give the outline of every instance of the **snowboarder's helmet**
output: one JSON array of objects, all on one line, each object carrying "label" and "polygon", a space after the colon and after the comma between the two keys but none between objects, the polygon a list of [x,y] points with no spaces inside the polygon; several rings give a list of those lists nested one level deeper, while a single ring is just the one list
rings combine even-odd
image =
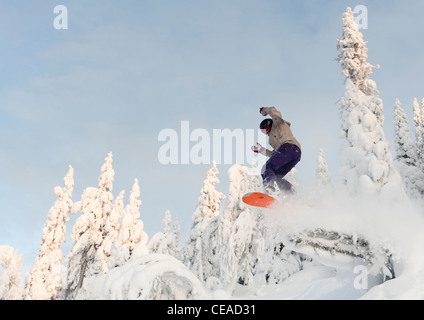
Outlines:
[{"label": "snowboarder's helmet", "polygon": [[268,134],[271,130],[273,122],[273,120],[271,119],[266,119],[262,121],[260,125],[260,129],[266,134]]}]

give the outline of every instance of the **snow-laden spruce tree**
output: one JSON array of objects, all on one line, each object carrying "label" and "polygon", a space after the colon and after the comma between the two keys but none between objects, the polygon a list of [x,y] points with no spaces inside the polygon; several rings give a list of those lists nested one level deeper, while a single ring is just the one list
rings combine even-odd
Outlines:
[{"label": "snow-laden spruce tree", "polygon": [[399,99],[396,99],[394,106],[394,112],[393,119],[395,135],[394,139],[395,145],[396,155],[396,160],[402,162],[408,166],[416,166],[417,160],[416,148],[412,140],[409,125],[408,119],[403,108],[402,107]]},{"label": "snow-laden spruce tree", "polygon": [[44,225],[40,249],[33,265],[26,277],[26,283],[24,293],[24,299],[29,300],[50,300],[56,298],[61,291],[62,287],[62,262],[64,255],[61,249],[61,244],[66,241],[66,223],[69,219],[69,214],[72,208],[72,195],[74,183],[74,172],[71,165],[67,174],[64,179],[64,187],[55,187],[54,191],[57,196],[57,200],[51,208],[48,215],[46,223]]},{"label": "snow-laden spruce tree", "polygon": [[182,261],[182,254],[179,245],[180,226],[177,218],[172,229],[171,227],[172,221],[172,217],[170,211],[166,210],[163,222],[164,230],[153,235],[148,245],[149,251],[152,253],[165,254],[170,255]]},{"label": "snow-laden spruce tree", "polygon": [[98,250],[102,250],[104,255],[107,257],[108,270],[113,264],[111,257],[110,259],[112,247],[118,237],[121,226],[120,222],[124,214],[124,198],[125,192],[123,189],[115,199],[111,213],[108,216],[104,224],[104,229],[105,237],[101,245]]},{"label": "snow-laden spruce tree", "polygon": [[327,162],[326,160],[324,150],[320,149],[317,157],[316,176],[317,183],[319,187],[328,187],[332,188],[332,181]]},{"label": "snow-laden spruce tree", "polygon": [[219,215],[209,220],[203,232],[202,239],[202,247],[204,254],[201,254],[207,259],[203,259],[203,269],[204,279],[208,280],[208,278],[213,279],[212,282],[218,281],[220,288],[221,281],[219,280],[220,276],[220,259],[221,261],[220,253],[218,227],[219,227],[220,215]]},{"label": "snow-laden spruce tree", "polygon": [[224,208],[219,216],[218,231],[218,239],[220,262],[220,279],[230,292],[234,289],[237,283],[245,285],[252,285],[254,276],[255,268],[258,258],[263,253],[263,240],[262,235],[258,227],[257,222],[259,215],[253,212],[243,203],[241,199],[244,194],[252,191],[249,184],[248,168],[237,164],[231,167],[228,172],[230,181],[228,197],[223,205]]},{"label": "snow-laden spruce tree", "polygon": [[383,129],[376,117],[370,110],[369,105],[373,103],[374,97],[370,97],[363,94],[353,83],[350,79],[346,79],[345,86],[345,96],[341,99],[340,112],[340,117],[342,130],[341,132],[345,140],[340,159],[341,165],[340,174],[350,193],[354,195],[361,194],[367,194],[371,195],[381,193],[385,194],[393,198],[405,199],[405,195],[401,179],[399,174],[394,166],[392,156],[389,149],[389,144],[385,137]]},{"label": "snow-laden spruce tree", "polygon": [[415,139],[417,158],[417,167],[419,167],[424,174],[424,99],[422,99],[422,105],[423,111],[421,115],[420,106],[416,97],[413,102],[414,121],[415,129]]},{"label": "snow-laden spruce tree", "polygon": [[[397,168],[401,176],[404,183],[407,194],[412,198],[421,198],[424,194],[424,174],[420,169],[417,154],[420,151],[417,145],[412,141],[408,119],[401,105],[400,101],[396,99],[394,107],[394,114],[393,118],[395,135],[395,147],[397,156],[395,160],[398,160]],[[415,112],[417,103],[416,98],[413,105]],[[415,125],[418,121],[414,118]]]},{"label": "snow-laden spruce tree", "polygon": [[355,22],[352,10],[349,7],[343,16],[343,33],[337,41],[337,47],[339,51],[338,59],[342,68],[342,74],[346,77],[344,97],[340,101],[341,134],[345,141],[341,157],[341,168],[340,173],[351,194],[371,194],[383,193],[393,198],[405,198],[405,194],[400,176],[393,164],[393,160],[390,153],[389,144],[385,137],[383,127],[384,120],[383,113],[383,104],[375,83],[369,77],[372,72],[372,66],[366,61],[367,55],[366,43]]},{"label": "snow-laden spruce tree", "polygon": [[166,209],[163,221],[162,220],[163,226],[163,232],[158,232],[152,236],[148,244],[148,248],[150,253],[157,254],[170,254],[169,246],[173,246],[172,241],[174,240],[170,235],[171,228],[172,218],[170,211]]},{"label": "snow-laden spruce tree", "polygon": [[316,204],[325,202],[329,200],[329,197],[335,190],[329,170],[324,151],[320,149],[317,156],[316,160],[315,179],[314,183],[311,185],[311,190],[308,194],[309,201],[311,201]]},{"label": "snow-laden spruce tree", "polygon": [[107,262],[108,258],[106,250],[102,249],[103,241],[107,235],[108,230],[105,229],[105,225],[112,210],[113,206],[113,196],[112,194],[114,177],[115,173],[113,167],[112,168],[113,156],[111,151],[105,159],[105,162],[101,168],[101,174],[99,178],[99,199],[97,210],[93,212],[95,217],[91,234],[94,245],[93,247],[94,251],[94,255],[92,261],[87,265],[86,276],[94,276],[100,274],[104,274],[108,272]]},{"label": "snow-laden spruce tree", "polygon": [[18,255],[18,253],[13,248],[9,246],[1,245],[0,248],[0,300],[21,300],[23,293],[23,289],[21,273],[21,267],[22,255]]},{"label": "snow-laden spruce tree", "polygon": [[77,290],[81,288],[85,277],[95,276],[99,274],[103,274],[107,272],[107,257],[102,250],[98,250],[102,243],[105,236],[104,224],[112,210],[113,196],[111,192],[113,187],[114,173],[112,166],[112,152],[105,158],[105,162],[101,168],[101,175],[99,178],[99,188],[89,187],[84,190],[81,200],[75,203],[72,210],[73,213],[81,212],[82,213],[75,222],[72,233],[73,246],[67,258],[67,281],[66,298],[72,298]]},{"label": "snow-laden spruce tree", "polygon": [[368,50],[366,46],[367,42],[363,41],[363,36],[355,22],[355,18],[352,10],[349,6],[343,15],[342,24],[342,34],[338,40],[337,38],[337,48],[339,52],[337,60],[341,65],[343,74],[345,78],[349,78],[365,95],[379,95],[374,81],[369,78],[372,73],[372,69],[374,66],[367,62],[367,54]]},{"label": "snow-laden spruce tree", "polygon": [[170,231],[170,235],[167,237],[171,238],[170,242],[171,244],[169,247],[170,255],[176,258],[181,261],[184,261],[183,251],[179,244],[180,243],[180,239],[181,227],[179,222],[178,217],[176,217],[173,226],[172,231]]},{"label": "snow-laden spruce tree", "polygon": [[144,230],[144,224],[142,220],[140,220],[140,212],[141,200],[139,200],[140,194],[140,189],[138,179],[135,179],[130,195],[130,202],[126,207],[120,221],[120,229],[117,237],[111,248],[111,255],[109,258],[109,267],[111,268],[122,265],[131,258],[135,258],[147,254],[148,250],[147,244],[148,240],[148,236]]},{"label": "snow-laden spruce tree", "polygon": [[[202,280],[206,280],[208,275],[204,273],[205,264],[208,264],[207,260],[209,257],[210,251],[204,248],[205,243],[204,232],[210,220],[216,217],[219,213],[221,200],[225,198],[224,194],[216,190],[215,187],[219,182],[218,176],[219,172],[214,161],[211,168],[208,172],[199,196],[197,205],[192,217],[192,224],[190,233],[190,237],[185,246],[185,259],[193,273],[197,275]],[[205,241],[209,244],[212,244],[208,241]]]}]

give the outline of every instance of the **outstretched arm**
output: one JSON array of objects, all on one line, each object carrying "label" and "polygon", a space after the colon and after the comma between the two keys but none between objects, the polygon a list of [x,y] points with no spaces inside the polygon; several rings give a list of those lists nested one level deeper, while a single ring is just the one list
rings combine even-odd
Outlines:
[{"label": "outstretched arm", "polygon": [[281,113],[274,107],[262,107],[261,109],[260,107],[260,112],[263,116],[267,116],[267,115],[271,116],[272,119],[275,120],[275,118],[282,119]]}]

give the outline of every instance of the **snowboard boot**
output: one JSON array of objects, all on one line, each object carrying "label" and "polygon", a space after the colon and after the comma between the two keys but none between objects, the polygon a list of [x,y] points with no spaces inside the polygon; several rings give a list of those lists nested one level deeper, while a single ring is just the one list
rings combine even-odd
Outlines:
[{"label": "snowboard boot", "polygon": [[290,182],[285,179],[282,179],[277,183],[280,191],[280,195],[281,195],[285,198],[296,198],[298,195],[294,187]]},{"label": "snowboard boot", "polygon": [[264,193],[273,197],[277,197],[281,192],[276,181],[272,181],[272,182],[264,186]]}]

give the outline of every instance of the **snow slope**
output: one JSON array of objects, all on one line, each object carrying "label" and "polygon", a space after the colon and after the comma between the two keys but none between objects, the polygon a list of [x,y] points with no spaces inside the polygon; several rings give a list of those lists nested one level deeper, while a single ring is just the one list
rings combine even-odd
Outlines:
[{"label": "snow slope", "polygon": [[[77,299],[215,299],[353,299],[424,299],[424,256],[422,252],[424,219],[422,215],[422,206],[418,203],[407,202],[401,203],[375,197],[350,197],[338,191],[334,194],[326,198],[306,198],[306,194],[284,202],[283,206],[277,209],[262,211],[265,223],[270,228],[276,227],[283,232],[293,233],[308,229],[322,228],[359,235],[369,240],[371,247],[388,249],[391,254],[396,278],[382,283],[380,270],[375,270],[374,275],[366,261],[356,258],[346,263],[346,257],[334,255],[330,264],[315,260],[304,262],[302,270],[292,275],[282,283],[275,285],[237,286],[232,294],[224,288],[218,279],[209,279],[205,283],[201,281],[180,261],[168,255],[152,254],[131,260],[124,265],[111,270],[108,274],[89,279],[78,294]],[[365,269],[365,283],[361,283],[362,275]]]},{"label": "snow slope", "polygon": [[295,233],[307,229],[322,228],[355,235],[363,237],[369,241],[372,247],[387,249],[392,255],[393,266],[396,278],[380,284],[374,283],[377,279],[372,274],[368,275],[368,290],[355,289],[355,279],[360,275],[354,271],[356,266],[366,265],[365,261],[352,261],[352,265],[346,267],[343,260],[337,258],[332,262],[333,266],[340,262],[340,267],[311,266],[292,276],[273,292],[266,294],[261,298],[272,299],[409,299],[424,299],[424,278],[422,274],[424,267],[424,257],[422,253],[424,220],[422,203],[405,200],[404,202],[394,201],[383,196],[371,197],[363,196],[351,197],[339,190],[333,196],[322,199],[310,199],[309,205],[296,201],[289,202],[282,208],[268,212],[265,216],[267,223],[272,224],[278,223],[279,227],[286,232]]}]

